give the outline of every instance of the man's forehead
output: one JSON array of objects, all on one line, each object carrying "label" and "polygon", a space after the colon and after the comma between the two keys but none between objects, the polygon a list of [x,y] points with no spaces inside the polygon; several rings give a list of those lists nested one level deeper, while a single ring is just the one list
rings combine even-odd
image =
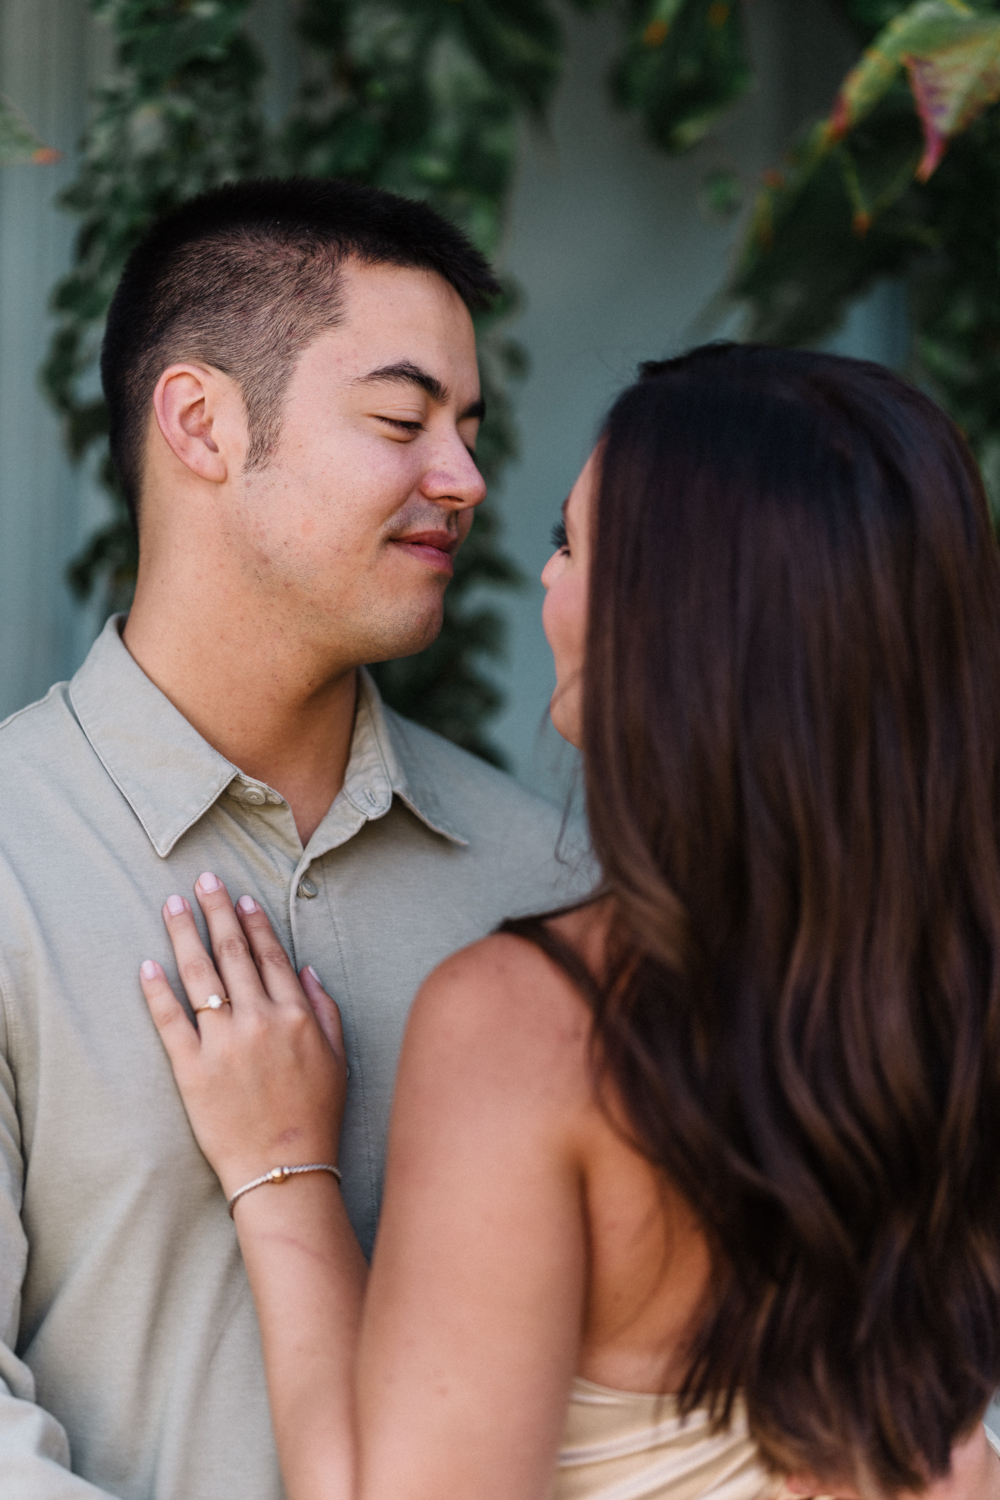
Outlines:
[{"label": "man's forehead", "polygon": [[430,268],[362,261],[355,257],[348,257],[338,269],[339,295],[346,321],[351,321],[352,310],[359,311],[362,304],[368,316],[372,308],[384,303],[400,312],[408,312],[411,316],[420,311],[455,321],[459,326],[471,328],[471,315],[458,292],[444,276]]},{"label": "man's forehead", "polygon": [[306,366],[300,377],[332,381],[346,394],[362,396],[365,390],[384,385],[419,390],[439,405],[457,404],[464,411],[479,402],[481,392],[474,330],[468,309],[451,286],[433,271],[387,265],[370,265],[351,260],[344,264],[343,277],[337,290],[339,316],[312,340],[303,355]]}]

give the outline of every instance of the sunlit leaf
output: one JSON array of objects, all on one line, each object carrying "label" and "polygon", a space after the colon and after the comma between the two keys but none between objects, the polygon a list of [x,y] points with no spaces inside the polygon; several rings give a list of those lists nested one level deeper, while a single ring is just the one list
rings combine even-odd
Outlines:
[{"label": "sunlit leaf", "polygon": [[966,128],[987,107],[1000,97],[1000,17],[979,13],[957,0],[921,0],[890,23],[847,76],[835,102],[829,125],[832,138],[844,138],[886,95],[905,68],[925,134],[925,151],[916,175],[926,181],[939,164],[949,137]]},{"label": "sunlit leaf", "polygon": [[949,138],[956,133],[965,130],[983,110],[1000,99],[1000,22],[998,18],[989,30],[929,57],[912,56],[906,59],[912,88],[925,133],[927,148],[916,175],[925,182],[937,167]]}]

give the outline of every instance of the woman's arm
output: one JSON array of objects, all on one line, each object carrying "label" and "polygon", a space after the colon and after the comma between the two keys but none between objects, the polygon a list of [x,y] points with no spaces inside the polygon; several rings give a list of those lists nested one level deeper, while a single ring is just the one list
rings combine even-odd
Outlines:
[{"label": "woman's arm", "polygon": [[[200,1013],[197,1031],[174,996],[159,965],[144,963],[140,982],[166,1048],[198,1142],[218,1174],[226,1196],[273,1167],[317,1162],[335,1164],[347,1078],[337,1008],[307,972],[303,974],[327,1038],[321,1033],[295,973],[260,907],[236,915],[224,887],[210,891],[197,888],[208,925],[218,968],[203,948],[189,906],[177,915],[163,909],[182,980],[194,1008],[214,993],[232,996],[232,1006]],[[354,1370],[361,1305],[367,1269],[333,1176],[320,1171],[248,1192],[234,1207],[234,1220],[258,1314],[275,1433],[289,1500],[346,1500],[354,1491]]]},{"label": "woman's arm", "polygon": [[[548,967],[513,939],[498,938],[451,960],[428,981],[414,1006],[401,1061],[391,1135],[386,1193],[362,1331],[354,1449],[351,1366],[364,1269],[333,1181],[324,1173],[249,1192],[235,1207],[235,1219],[259,1315],[279,1452],[290,1500],[538,1500],[548,1495],[579,1341],[586,1265],[578,1120],[588,1113],[585,1009],[570,989],[555,1006]],[[199,892],[219,964],[217,977],[188,912],[166,917],[184,982],[195,1004],[213,991],[231,995],[234,1005],[200,1015],[201,1036],[194,1031],[160,973],[142,981],[198,1138],[228,1193],[273,1166],[331,1159],[342,1103],[335,1086],[343,1055],[333,1020],[323,1020],[335,1052],[320,1038],[297,980],[260,911],[235,916],[225,892]],[[333,1005],[304,973],[312,1003]]]},{"label": "woman's arm", "polygon": [[414,1005],[402,1054],[393,1112],[385,1196],[363,1322],[358,1378],[361,1500],[540,1500],[549,1495],[581,1333],[586,1267],[581,1131],[590,1112],[584,1007],[574,994],[554,995],[551,971],[533,952],[511,938],[495,938],[451,959],[426,982]]}]

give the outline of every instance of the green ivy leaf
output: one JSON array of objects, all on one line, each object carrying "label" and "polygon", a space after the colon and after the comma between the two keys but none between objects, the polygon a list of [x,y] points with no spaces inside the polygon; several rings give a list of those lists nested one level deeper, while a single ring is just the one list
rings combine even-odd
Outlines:
[{"label": "green ivy leaf", "polygon": [[537,113],[546,105],[562,72],[564,49],[561,29],[554,13],[542,0],[443,0],[459,21],[470,51],[494,85],[507,92],[510,97]]},{"label": "green ivy leaf", "polygon": [[649,136],[664,150],[675,154],[692,148],[706,133],[718,118],[750,88],[754,77],[746,47],[741,6],[736,0],[641,0],[632,7],[629,44],[614,73],[614,91],[619,104],[640,114]]}]

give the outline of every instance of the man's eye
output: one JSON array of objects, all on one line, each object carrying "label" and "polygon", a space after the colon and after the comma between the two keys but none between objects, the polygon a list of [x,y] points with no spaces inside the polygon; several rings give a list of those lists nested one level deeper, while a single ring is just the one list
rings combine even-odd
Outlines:
[{"label": "man's eye", "polygon": [[551,533],[551,541],[554,548],[559,551],[563,551],[568,550],[568,540],[565,523],[561,520],[553,525]]},{"label": "man's eye", "polygon": [[417,433],[423,431],[423,424],[419,421],[398,419],[380,415],[377,419],[383,422],[398,429],[413,433]]}]

